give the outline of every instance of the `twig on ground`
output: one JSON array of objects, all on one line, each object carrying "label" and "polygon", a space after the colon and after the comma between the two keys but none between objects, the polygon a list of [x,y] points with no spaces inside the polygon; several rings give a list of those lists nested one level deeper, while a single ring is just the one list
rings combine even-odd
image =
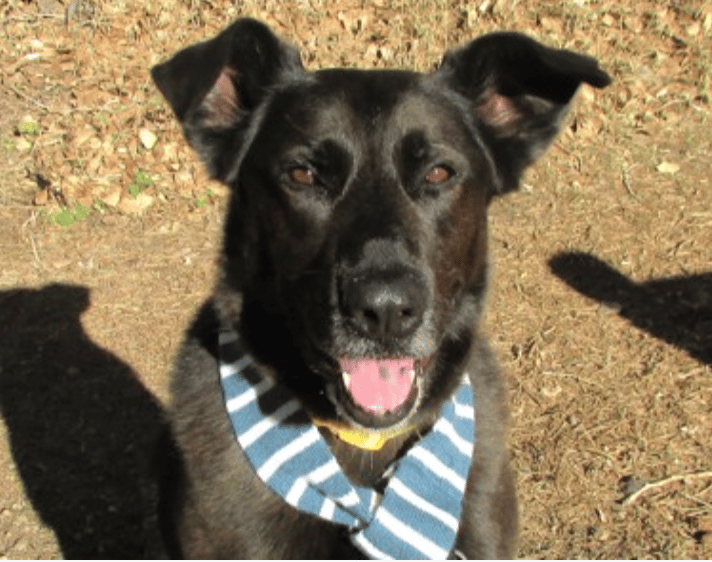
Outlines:
[{"label": "twig on ground", "polygon": [[651,490],[659,488],[671,483],[685,480],[701,478],[712,478],[712,470],[695,473],[674,475],[655,482],[646,483],[638,490],[626,498],[622,503],[623,505],[627,505],[631,504],[643,494]]},{"label": "twig on ground", "polygon": [[26,101],[35,105],[49,112],[49,108],[48,106],[26,94],[20,90],[12,86],[2,82],[0,84],[8,90],[15,94]]},{"label": "twig on ground", "polygon": [[30,223],[36,221],[36,215],[33,215],[24,222],[21,228],[26,235],[30,242],[35,262],[35,267],[41,270],[46,270],[46,269],[40,258],[36,243],[33,236],[31,231],[27,228]]},{"label": "twig on ground", "polygon": [[622,178],[622,182],[626,190],[631,196],[635,198],[636,196],[635,192],[633,191],[630,177],[630,173],[632,166],[629,167],[625,166],[621,166]]}]

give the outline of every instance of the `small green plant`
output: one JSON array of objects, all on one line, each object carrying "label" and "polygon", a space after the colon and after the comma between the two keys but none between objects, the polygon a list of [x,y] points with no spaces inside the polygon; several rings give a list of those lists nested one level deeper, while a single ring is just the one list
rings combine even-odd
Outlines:
[{"label": "small green plant", "polygon": [[[109,127],[111,123],[106,113],[102,112],[99,112],[96,116],[97,121],[105,128]],[[114,134],[113,136],[112,134],[112,142],[116,142],[115,141],[114,137],[120,137],[120,135],[118,135]]]},{"label": "small green plant", "polygon": [[209,188],[205,190],[205,194],[197,197],[196,202],[196,207],[201,208],[206,206],[214,195],[214,192]]},{"label": "small green plant", "polygon": [[55,214],[49,216],[49,220],[60,226],[68,226],[76,222],[75,218],[72,212],[68,209],[64,209]]},{"label": "small green plant", "polygon": [[80,203],[72,210],[66,208],[52,214],[49,214],[47,218],[49,222],[62,226],[69,226],[89,216],[91,212],[90,208]]},{"label": "small green plant", "polygon": [[31,117],[27,116],[20,121],[17,126],[17,131],[20,135],[27,136],[35,136],[39,134],[41,129],[39,123],[33,119]]},{"label": "small green plant", "polygon": [[91,213],[91,209],[87,206],[80,204],[79,203],[75,209],[74,214],[75,220],[81,220],[88,217]]},{"label": "small green plant", "polygon": [[153,181],[150,176],[146,173],[138,169],[134,177],[134,181],[128,186],[128,190],[131,195],[135,197],[137,195],[147,188],[153,185]]},{"label": "small green plant", "polygon": [[17,147],[16,143],[14,139],[8,138],[3,137],[0,141],[0,146],[2,147],[2,151],[6,154],[10,154],[16,151]]}]

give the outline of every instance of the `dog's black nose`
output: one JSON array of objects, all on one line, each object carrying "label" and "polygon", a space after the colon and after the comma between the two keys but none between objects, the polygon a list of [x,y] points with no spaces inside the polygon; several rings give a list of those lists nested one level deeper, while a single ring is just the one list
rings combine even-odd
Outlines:
[{"label": "dog's black nose", "polygon": [[351,323],[367,336],[380,339],[407,336],[421,324],[427,303],[427,291],[424,283],[417,274],[399,272],[375,271],[365,275],[360,275],[344,280],[342,287],[342,301],[343,311]]}]

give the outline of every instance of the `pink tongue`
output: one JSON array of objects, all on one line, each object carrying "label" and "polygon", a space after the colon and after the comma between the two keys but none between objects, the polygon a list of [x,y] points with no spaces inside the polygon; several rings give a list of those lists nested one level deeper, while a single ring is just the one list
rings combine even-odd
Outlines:
[{"label": "pink tongue", "polygon": [[364,410],[379,414],[395,410],[405,402],[409,395],[412,387],[411,374],[414,370],[414,359],[390,359],[386,360],[364,359],[355,360],[347,359],[341,359],[340,363],[342,370],[350,376],[350,380],[347,384],[347,389],[354,402]]}]

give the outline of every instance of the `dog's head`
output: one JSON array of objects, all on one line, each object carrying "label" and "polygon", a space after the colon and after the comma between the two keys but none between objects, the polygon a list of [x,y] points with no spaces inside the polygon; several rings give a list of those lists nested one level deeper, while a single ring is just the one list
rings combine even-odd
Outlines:
[{"label": "dog's head", "polygon": [[256,21],[242,18],[212,40],[189,47],[153,69],[153,77],[183,125],[187,139],[203,158],[212,175],[232,188],[225,233],[222,278],[215,297],[224,319],[240,331],[254,355],[299,395],[315,416],[368,428],[395,428],[413,423],[432,412],[452,392],[474,336],[487,278],[486,211],[491,198],[516,188],[522,171],[544,150],[556,134],[572,97],[581,83],[604,87],[610,80],[593,59],[566,51],[551,49],[514,32],[487,35],[446,56],[433,73],[335,69],[306,72],[297,52]]}]

